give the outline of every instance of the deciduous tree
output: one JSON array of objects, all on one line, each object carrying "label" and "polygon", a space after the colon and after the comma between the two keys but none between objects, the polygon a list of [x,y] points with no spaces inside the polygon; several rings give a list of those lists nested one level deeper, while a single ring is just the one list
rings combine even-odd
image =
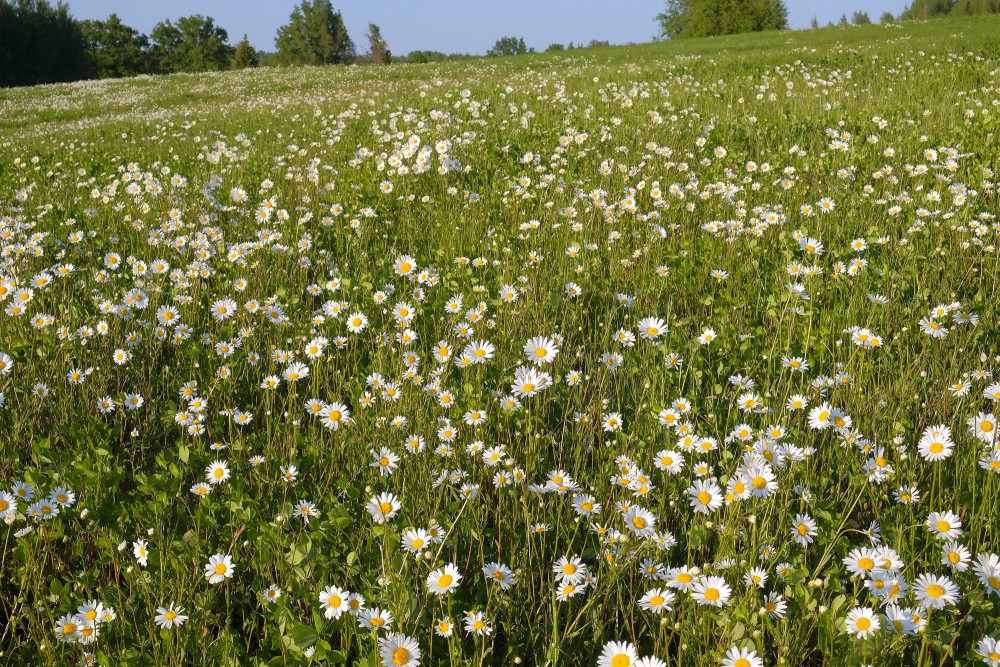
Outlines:
[{"label": "deciduous tree", "polygon": [[506,36],[497,40],[493,46],[486,53],[487,56],[505,56],[526,54],[535,50],[533,49],[529,50],[525,43],[523,38],[518,38],[511,36]]},{"label": "deciduous tree", "polygon": [[131,76],[151,72],[149,53],[149,40],[147,36],[123,23],[117,15],[113,13],[105,20],[86,20],[79,23],[86,43],[90,68],[90,75],[99,78],[114,78]]},{"label": "deciduous tree", "polygon": [[787,9],[782,0],[667,0],[664,11],[656,17],[661,29],[660,36],[667,38],[682,36],[689,37],[700,37],[733,34],[758,31],[788,29]]},{"label": "deciduous tree", "polygon": [[355,47],[349,36],[345,25],[339,12],[334,10],[329,0],[303,0],[291,13],[289,23],[279,28],[276,39],[278,63],[289,65],[313,65],[346,64],[353,62],[355,54]]},{"label": "deciduous tree", "polygon": [[212,71],[228,69],[234,50],[228,43],[228,32],[215,24],[212,18],[199,15],[180,17],[175,25],[169,20],[158,23],[151,32],[153,58],[162,72],[189,72]]}]

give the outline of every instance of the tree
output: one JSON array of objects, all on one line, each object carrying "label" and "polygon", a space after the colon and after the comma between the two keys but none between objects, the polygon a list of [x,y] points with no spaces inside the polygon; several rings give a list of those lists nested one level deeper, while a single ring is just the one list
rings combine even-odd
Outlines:
[{"label": "tree", "polygon": [[199,15],[180,17],[175,25],[169,20],[158,23],[151,32],[152,44],[151,53],[161,72],[191,72],[228,70],[234,50],[228,43],[228,34],[223,28],[216,26],[212,18]]},{"label": "tree", "polygon": [[549,52],[564,51],[565,49],[564,45],[560,43],[551,43],[545,50],[545,52]]},{"label": "tree", "polygon": [[78,80],[86,77],[89,68],[84,37],[79,24],[70,16],[67,5],[61,2],[54,6],[45,0],[0,0],[0,86],[17,86]]},{"label": "tree", "polygon": [[912,4],[904,10],[900,16],[900,20],[921,20],[947,16],[969,16],[995,14],[1000,13],[1000,0],[913,0]]},{"label": "tree", "polygon": [[243,38],[236,46],[232,57],[231,68],[235,70],[258,67],[260,63],[257,52],[250,43],[246,34],[244,34]]},{"label": "tree", "polygon": [[868,25],[872,23],[872,22],[867,12],[863,11],[853,11],[851,22],[855,25]]},{"label": "tree", "polygon": [[379,65],[384,65],[389,64],[391,57],[391,53],[388,48],[386,42],[382,37],[379,27],[375,24],[370,22],[368,38],[369,44],[369,57],[372,64]]},{"label": "tree", "polygon": [[534,48],[529,50],[525,43],[523,38],[516,38],[512,36],[506,36],[497,40],[491,49],[486,52],[486,56],[499,56],[522,55],[527,53],[534,52]]},{"label": "tree", "polygon": [[655,18],[660,23],[660,36],[664,38],[671,38],[679,36],[684,33],[685,26],[689,23],[691,13],[690,0],[667,0],[664,11]]},{"label": "tree", "polygon": [[901,20],[919,20],[932,18],[940,16],[947,16],[955,4],[955,0],[913,0],[912,4],[904,10],[900,16]]},{"label": "tree", "polygon": [[895,21],[893,14],[887,11],[881,15],[880,19],[880,23],[883,24],[891,23]]},{"label": "tree", "polygon": [[811,20],[810,24],[810,28],[815,29],[819,27],[818,21],[816,16],[814,16]]},{"label": "tree", "polygon": [[666,0],[665,11],[657,16],[661,31],[660,36],[668,38],[682,36],[698,37],[733,34],[758,31],[788,29],[788,12],[782,0]]},{"label": "tree", "polygon": [[313,65],[346,64],[352,62],[355,55],[355,47],[349,36],[345,25],[339,12],[335,12],[329,0],[303,0],[291,13],[289,23],[279,28],[276,39],[277,59],[281,64],[292,65]]},{"label": "tree", "polygon": [[95,20],[86,20],[79,23],[86,44],[90,69],[90,75],[99,78],[115,78],[132,76],[150,72],[149,45],[148,37],[122,22],[114,12],[105,21]]}]

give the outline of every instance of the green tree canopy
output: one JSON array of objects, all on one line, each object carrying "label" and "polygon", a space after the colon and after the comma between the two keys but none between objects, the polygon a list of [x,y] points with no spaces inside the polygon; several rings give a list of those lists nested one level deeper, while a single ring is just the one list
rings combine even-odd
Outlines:
[{"label": "green tree canopy", "polygon": [[106,21],[94,20],[86,20],[79,23],[87,46],[91,75],[100,78],[114,78],[131,76],[151,71],[148,52],[149,42],[147,36],[124,24],[116,14],[111,14]]},{"label": "green tree canopy", "polygon": [[347,64],[352,62],[355,55],[355,47],[349,36],[345,25],[339,12],[334,10],[329,0],[303,0],[291,13],[289,23],[279,28],[276,39],[277,59],[280,64],[293,65],[310,65]]},{"label": "green tree canopy", "polygon": [[199,15],[180,17],[175,25],[169,20],[156,24],[151,34],[153,44],[151,50],[154,59],[161,72],[192,72],[224,70],[229,68],[234,48],[228,44],[228,34],[223,28],[216,26],[212,18]]},{"label": "green tree canopy", "polygon": [[667,0],[664,12],[656,16],[661,29],[660,37],[668,38],[681,36],[690,37],[699,37],[734,34],[767,30],[779,30],[788,28],[787,10],[782,0]]},{"label": "green tree canopy", "polygon": [[248,37],[244,34],[242,40],[236,45],[231,64],[232,69],[243,69],[253,67],[258,67],[260,63],[259,57],[257,52],[250,43]]},{"label": "green tree canopy", "polygon": [[534,52],[534,49],[528,49],[523,38],[516,38],[512,36],[506,36],[497,40],[493,46],[486,53],[487,56],[502,56],[519,55]]},{"label": "green tree canopy", "polygon": [[1000,0],[913,0],[910,6],[905,9],[900,16],[900,20],[919,20],[950,16],[962,16],[996,14],[1000,12]]},{"label": "green tree canopy", "polygon": [[0,0],[0,86],[16,86],[77,80],[86,77],[89,67],[83,33],[78,23],[70,16],[67,5],[61,2],[54,6],[45,0]]}]

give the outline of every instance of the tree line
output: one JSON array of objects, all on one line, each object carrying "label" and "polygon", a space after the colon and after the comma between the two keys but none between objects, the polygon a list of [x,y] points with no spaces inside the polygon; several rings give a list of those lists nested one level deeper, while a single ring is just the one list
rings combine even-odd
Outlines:
[{"label": "tree line", "polygon": [[969,16],[993,14],[1000,14],[1000,0],[915,0],[901,13],[900,20],[919,20],[950,16]]},{"label": "tree line", "polygon": [[[660,27],[660,38],[716,36],[767,30],[788,30],[787,8],[782,0],[666,0],[664,11],[656,17]],[[1000,13],[1000,0],[912,0],[911,4],[899,15],[898,20],[918,20],[949,16],[968,16]],[[849,19],[846,13],[840,19],[838,25],[864,25],[873,23],[866,11],[854,11]],[[879,22],[886,23],[897,20],[890,12],[883,12]],[[813,17],[811,28],[819,28],[818,21]]]},{"label": "tree line", "polygon": [[[277,29],[274,52],[255,50],[246,35],[235,45],[230,45],[228,32],[208,16],[196,15],[158,22],[148,36],[127,25],[114,13],[104,20],[76,20],[70,15],[68,5],[61,0],[53,5],[47,0],[0,0],[0,87],[167,73],[215,71],[263,66],[358,64],[384,65],[393,62],[425,63],[476,57],[468,54],[452,54],[431,50],[415,50],[404,56],[393,56],[377,24],[368,23],[367,51],[359,54],[339,11],[335,10],[330,0],[303,0],[292,9],[288,22]],[[500,37],[486,55],[505,56],[535,52],[520,37]],[[562,45],[554,44],[546,50],[563,50]],[[589,46],[609,44],[593,40]]]},{"label": "tree line", "polygon": [[[369,23],[368,50],[359,55],[339,12],[334,10],[330,0],[303,0],[292,10],[288,23],[278,29],[273,53],[259,51],[252,46],[246,35],[235,45],[230,45],[228,32],[216,24],[212,17],[194,15],[158,22],[148,36],[129,26],[114,13],[104,20],[76,20],[70,15],[68,6],[62,0],[53,5],[47,0],[0,0],[0,87],[165,73],[213,71],[271,65],[388,64],[393,58],[377,24]],[[412,60],[420,62],[450,57],[434,52],[420,52]]]}]

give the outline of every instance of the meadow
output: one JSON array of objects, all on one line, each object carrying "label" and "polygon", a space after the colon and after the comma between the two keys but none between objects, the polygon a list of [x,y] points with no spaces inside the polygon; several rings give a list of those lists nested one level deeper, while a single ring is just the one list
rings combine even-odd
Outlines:
[{"label": "meadow", "polygon": [[1000,491],[997,170],[1000,166],[1000,20],[981,18],[778,33],[426,65],[276,69],[89,82],[0,91],[0,563],[0,665],[597,665],[604,667],[831,665],[1000,665]]}]

